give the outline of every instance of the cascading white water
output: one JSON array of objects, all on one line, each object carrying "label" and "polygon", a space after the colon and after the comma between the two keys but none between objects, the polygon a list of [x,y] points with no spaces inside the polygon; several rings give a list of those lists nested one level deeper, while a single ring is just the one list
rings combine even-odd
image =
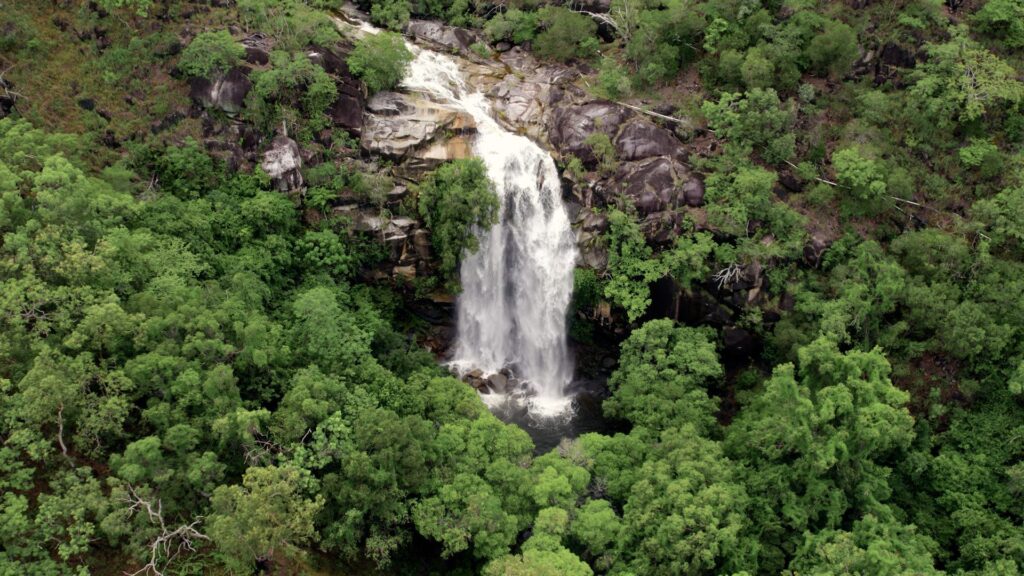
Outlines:
[{"label": "cascading white water", "polygon": [[566,341],[567,314],[573,287],[573,272],[577,254],[568,216],[562,202],[559,178],[552,158],[530,139],[508,132],[491,117],[489,104],[482,93],[468,88],[456,63],[451,58],[410,45],[416,57],[401,84],[405,89],[430,95],[433,99],[473,116],[478,126],[473,152],[483,160],[500,200],[499,223],[487,231],[479,231],[479,250],[463,259],[460,271],[462,290],[457,302],[457,341],[453,365],[464,372],[474,368],[490,374],[508,368],[530,387],[528,402],[532,414],[547,415],[561,414],[572,404],[565,392],[574,372]]}]

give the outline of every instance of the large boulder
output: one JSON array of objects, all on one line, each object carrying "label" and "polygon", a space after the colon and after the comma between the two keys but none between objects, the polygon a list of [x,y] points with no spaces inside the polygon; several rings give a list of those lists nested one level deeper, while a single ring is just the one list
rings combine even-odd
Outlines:
[{"label": "large boulder", "polygon": [[594,101],[579,105],[567,104],[555,109],[553,113],[550,142],[562,156],[572,154],[586,163],[593,163],[597,161],[590,147],[586,142],[587,138],[596,132],[600,132],[612,137],[616,135],[620,126],[631,114],[624,108],[614,103],[603,101]]},{"label": "large boulder", "polygon": [[680,157],[683,153],[682,147],[672,132],[643,120],[638,119],[625,125],[615,138],[614,143],[616,148],[617,156],[620,160],[638,160],[650,157],[661,156]]},{"label": "large boulder", "polygon": [[479,40],[475,33],[467,29],[448,26],[436,21],[411,20],[406,28],[406,33],[413,37],[420,43],[429,45],[434,48],[440,48],[446,51],[465,52],[471,45]]},{"label": "large boulder", "polygon": [[630,200],[642,216],[677,208],[687,203],[687,189],[699,186],[702,192],[703,186],[685,165],[674,159],[663,157],[659,157],[635,162],[625,162],[621,164],[611,182],[604,186],[603,195],[607,204],[614,201],[619,194]]},{"label": "large boulder", "polygon": [[[583,96],[582,92],[569,84],[579,76],[573,68],[559,64],[541,64],[530,54],[518,47],[500,55],[502,66],[498,80],[486,90],[498,119],[517,132],[523,133],[537,141],[548,141],[550,134],[550,115],[553,104],[566,100],[567,91],[572,91],[574,96]],[[472,76],[471,81],[473,86],[486,86],[488,78]],[[516,73],[507,73],[508,68]]]},{"label": "large boulder", "polygon": [[190,82],[190,97],[205,107],[218,109],[230,114],[237,114],[243,108],[245,98],[251,89],[252,84],[247,75],[247,69],[239,67],[233,67],[227,73],[218,75],[211,78],[193,78]]},{"label": "large boulder", "polygon": [[296,142],[286,136],[279,135],[273,139],[270,148],[265,151],[261,165],[261,169],[271,178],[273,183],[278,190],[285,192],[296,190],[302,187],[303,183],[301,172],[302,163],[301,150]]}]

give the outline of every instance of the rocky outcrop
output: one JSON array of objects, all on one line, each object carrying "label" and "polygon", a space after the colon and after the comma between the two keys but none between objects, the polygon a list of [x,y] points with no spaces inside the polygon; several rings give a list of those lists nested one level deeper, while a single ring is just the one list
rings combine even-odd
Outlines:
[{"label": "rocky outcrop", "polygon": [[334,77],[338,95],[334,102],[328,108],[327,113],[334,127],[343,129],[356,136],[360,136],[363,125],[363,117],[366,104],[365,88],[362,82],[350,72],[346,59],[352,46],[346,45],[339,45],[332,49],[319,47],[315,48],[308,53],[310,60],[319,65],[328,73]]},{"label": "rocky outcrop", "polygon": [[522,133],[541,143],[550,143],[551,118],[554,107],[561,102],[573,101],[586,95],[570,83],[579,76],[575,69],[562,65],[541,63],[521,48],[515,47],[501,53],[499,60],[503,68],[496,70],[492,67],[488,73],[498,75],[495,80],[480,71],[470,77],[473,85],[480,87],[488,96],[499,121],[512,131]]},{"label": "rocky outcrop", "polygon": [[296,142],[286,136],[278,136],[273,139],[270,147],[265,152],[261,164],[261,168],[271,179],[275,187],[282,192],[287,192],[299,189],[304,184],[301,172],[302,164],[301,150]]},{"label": "rocky outcrop", "polygon": [[563,156],[572,155],[581,159],[585,164],[592,165],[597,162],[590,145],[586,143],[588,137],[595,133],[603,133],[610,137],[615,137],[621,125],[632,113],[617,104],[605,101],[593,101],[578,105],[568,103],[555,109],[552,118],[550,138],[551,145]]},{"label": "rocky outcrop", "polygon": [[657,157],[640,161],[622,163],[613,177],[603,183],[600,189],[604,203],[614,204],[617,198],[622,197],[628,199],[642,216],[664,211],[677,209],[687,204],[687,188],[689,188],[691,198],[697,196],[695,190],[699,189],[702,195],[703,185],[687,166],[676,160],[666,157]]},{"label": "rocky outcrop", "polygon": [[252,84],[248,77],[248,70],[240,67],[234,67],[226,73],[209,78],[193,78],[190,82],[190,97],[205,107],[218,109],[229,114],[237,114],[243,108],[245,98],[251,89]]},{"label": "rocky outcrop", "polygon": [[619,131],[614,141],[617,157],[621,160],[638,160],[658,156],[679,157],[684,156],[683,149],[678,139],[670,131],[643,120],[637,119],[626,124]]},{"label": "rocky outcrop", "polygon": [[389,157],[401,163],[401,167],[405,173],[419,173],[433,168],[447,160],[471,157],[471,142],[469,137],[476,129],[475,121],[469,116],[417,95],[392,92],[382,92],[373,96],[367,104],[367,111],[361,133],[361,146],[367,151]]}]

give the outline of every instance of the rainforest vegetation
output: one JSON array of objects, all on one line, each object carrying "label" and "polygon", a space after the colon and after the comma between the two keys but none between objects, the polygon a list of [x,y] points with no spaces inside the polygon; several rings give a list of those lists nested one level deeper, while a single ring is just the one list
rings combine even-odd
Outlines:
[{"label": "rainforest vegetation", "polygon": [[[384,33],[358,40],[335,25],[340,0],[0,0],[0,575],[334,574],[535,576],[838,575],[1013,575],[1024,573],[1024,0],[620,0],[564,3],[541,0],[362,0],[358,5]],[[491,415],[474,389],[452,376],[424,345],[428,322],[411,310],[429,294],[457,292],[458,263],[500,208],[480,160],[448,161],[404,187],[390,161],[360,151],[358,136],[336,127],[342,72],[358,78],[364,96],[396,87],[413,58],[399,36],[412,18],[473,29],[481,60],[517,46],[545,63],[573,66],[578,86],[596,98],[631,104],[663,119],[691,152],[687,161],[707,185],[699,215],[667,242],[651,243],[636,212],[623,204],[604,206],[607,267],[578,269],[572,315],[573,345],[613,348],[603,411],[611,426],[539,453],[526,432]],[[733,285],[754,268],[762,280],[738,324],[758,345],[742,360],[726,354],[726,334],[698,318],[675,320],[653,312],[653,284],[669,282],[686,295]],[[361,231],[337,205],[341,195],[387,218],[423,219],[438,263],[434,276],[396,282],[367,272],[391,256],[377,233]],[[239,146],[267,147],[273,137],[294,139],[304,154],[300,188],[284,190],[261,168],[230,153]],[[229,77],[248,60],[250,89],[237,109],[197,113],[188,93],[202,79]],[[606,135],[587,138],[593,159],[558,158],[565,177],[581,182],[615,173],[619,160]],[[344,46],[346,58],[329,62],[320,47]],[[263,54],[240,41],[255,36],[273,46]],[[606,306],[617,331],[593,319]]]}]

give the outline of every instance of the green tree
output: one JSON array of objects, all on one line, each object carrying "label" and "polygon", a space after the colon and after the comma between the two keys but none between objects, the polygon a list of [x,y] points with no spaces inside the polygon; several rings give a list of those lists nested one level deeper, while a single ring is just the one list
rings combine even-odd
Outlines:
[{"label": "green tree", "polygon": [[420,533],[443,544],[445,557],[472,547],[473,554],[483,559],[496,558],[508,552],[515,539],[517,519],[503,510],[501,500],[488,483],[476,475],[468,474],[458,474],[451,483],[441,487],[437,495],[425,499],[414,505],[413,518]]},{"label": "green tree", "polygon": [[791,158],[795,150],[795,135],[789,130],[794,118],[793,110],[787,107],[783,107],[774,89],[753,88],[744,94],[727,92],[722,94],[718,101],[705,101],[702,105],[702,111],[717,136],[733,144],[743,147],[751,147],[759,152],[769,162],[777,163]]},{"label": "green tree", "polygon": [[420,185],[418,203],[419,211],[431,233],[431,241],[441,261],[440,269],[443,275],[450,278],[455,274],[458,264],[464,253],[474,253],[478,247],[477,234],[484,232],[497,223],[500,202],[488,177],[483,162],[477,159],[452,160],[431,173]]},{"label": "green tree", "polygon": [[856,31],[847,24],[835,21],[828,21],[820,33],[813,38],[805,50],[805,54],[812,68],[821,75],[827,75],[833,79],[839,79],[848,73],[859,56],[859,50]]},{"label": "green tree", "polygon": [[324,504],[323,497],[318,495],[311,499],[304,493],[312,488],[309,478],[298,469],[289,467],[250,468],[246,473],[242,485],[219,486],[211,497],[212,512],[207,522],[207,532],[216,545],[222,559],[229,568],[240,573],[252,573],[257,561],[299,556],[301,546],[316,539],[314,518]]},{"label": "green tree", "polygon": [[[271,55],[271,69],[253,73],[253,87],[246,99],[246,114],[264,130],[275,128],[283,117],[295,122],[300,119],[314,130],[327,125],[326,109],[337,97],[337,88],[332,78],[319,66],[311,62],[305,53],[289,53],[275,50]],[[302,109],[301,118],[292,112],[295,108]]]},{"label": "green tree", "polygon": [[620,366],[610,377],[608,384],[613,394],[603,405],[606,414],[630,420],[634,425],[657,431],[688,425],[700,434],[708,435],[714,426],[717,401],[708,396],[707,388],[710,383],[722,376],[723,370],[718,360],[714,345],[707,330],[675,325],[670,319],[651,320],[634,331],[620,348]]},{"label": "green tree", "polygon": [[610,226],[608,233],[609,256],[608,271],[611,277],[605,285],[604,295],[614,303],[625,309],[629,322],[634,322],[644,314],[651,303],[649,285],[667,274],[664,264],[655,258],[635,218],[617,209],[613,209],[608,216]]},{"label": "green tree", "polygon": [[799,351],[799,372],[790,364],[778,365],[762,390],[727,430],[728,454],[750,467],[745,483],[752,498],[751,517],[762,533],[764,568],[778,572],[785,557],[794,553],[805,531],[841,528],[845,517],[873,514],[889,520],[893,511],[884,503],[891,492],[886,478],[891,474],[886,464],[908,447],[914,436],[913,420],[905,406],[909,396],[890,382],[890,365],[879,350],[842,353],[834,343],[822,337]]},{"label": "green tree", "polygon": [[1002,39],[1009,48],[1019,48],[1024,47],[1024,4],[1019,0],[988,0],[974,15],[974,21],[978,24],[980,29],[994,36]]},{"label": "green tree", "polygon": [[690,424],[663,432],[658,454],[645,462],[639,472],[639,479],[632,487],[623,510],[623,529],[618,551],[625,568],[637,574],[664,575],[693,575],[709,573],[728,573],[730,568],[743,563],[741,531],[746,528],[748,499],[733,462],[724,456],[719,444],[702,437]]},{"label": "green tree", "polygon": [[993,111],[1018,104],[1024,97],[1024,84],[1018,80],[1012,66],[969,38],[963,28],[956,28],[952,40],[943,44],[931,44],[926,47],[929,57],[928,61],[917,68],[914,75],[915,83],[909,90],[909,95],[916,100],[924,121],[947,130],[958,120],[962,122],[974,121]]},{"label": "green tree", "polygon": [[872,515],[868,515],[854,523],[852,531],[828,530],[808,535],[784,574],[876,574],[880,576],[923,575],[938,575],[944,573],[935,569],[932,553],[936,546],[934,541],[917,533],[914,526],[906,526],[893,521],[885,522]]},{"label": "green tree", "polygon": [[596,55],[598,46],[596,35],[597,26],[591,18],[559,6],[546,6],[538,11],[538,26],[543,29],[533,40],[533,51],[541,57],[561,61],[568,61],[574,59],[586,59]]},{"label": "green tree", "polygon": [[387,32],[376,33],[359,39],[348,57],[347,62],[352,72],[364,82],[371,93],[392,89],[400,83],[413,56],[406,47],[401,35]]},{"label": "green tree", "polygon": [[410,3],[406,0],[385,0],[381,1],[373,2],[370,13],[371,21],[375,24],[396,32],[401,32],[408,23],[411,13],[411,8]]},{"label": "green tree", "polygon": [[528,12],[514,8],[510,8],[487,21],[484,31],[491,42],[507,41],[516,44],[523,44],[531,41],[535,38],[537,31],[537,23],[538,17],[536,12]]}]

